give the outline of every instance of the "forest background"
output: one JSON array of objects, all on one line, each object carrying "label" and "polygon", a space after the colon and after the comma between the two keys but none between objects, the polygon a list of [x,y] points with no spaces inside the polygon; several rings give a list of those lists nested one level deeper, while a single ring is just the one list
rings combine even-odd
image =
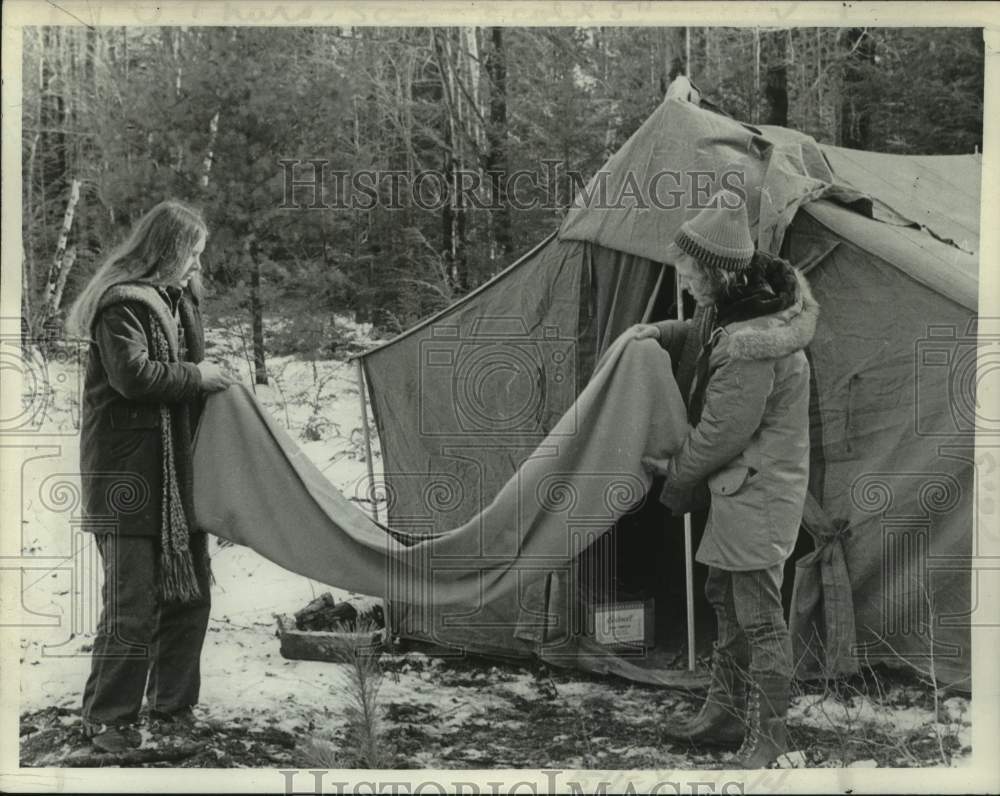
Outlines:
[{"label": "forest background", "polygon": [[[984,47],[980,28],[412,28],[34,27],[24,30],[22,129],[23,196],[22,329],[36,339],[60,336],[65,309],[110,250],[145,211],[167,196],[188,200],[203,211],[212,233],[203,260],[208,324],[232,326],[246,344],[258,384],[267,381],[267,357],[341,358],[347,351],[335,317],[346,314],[373,324],[376,336],[397,334],[490,278],[555,229],[577,190],[659,105],[671,80],[684,73],[717,108],[744,122],[790,126],[829,144],[896,154],[965,154],[982,147]],[[392,172],[409,181],[423,171],[440,174],[448,200],[425,208],[404,190],[398,207],[389,207],[389,184],[379,183],[380,201],[326,208],[289,208],[284,161],[313,161],[343,173]],[[534,206],[523,210],[495,200],[503,176],[520,170],[536,173]],[[478,175],[483,202],[469,202],[456,187],[468,174]]]}]

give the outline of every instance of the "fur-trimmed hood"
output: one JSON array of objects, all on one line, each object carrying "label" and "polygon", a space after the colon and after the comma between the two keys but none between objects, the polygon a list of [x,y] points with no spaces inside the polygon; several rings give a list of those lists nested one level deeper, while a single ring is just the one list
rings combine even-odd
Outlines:
[{"label": "fur-trimmed hood", "polygon": [[783,357],[807,347],[813,338],[819,314],[819,307],[804,276],[790,265],[786,265],[787,272],[783,275],[791,282],[794,278],[795,301],[790,307],[774,314],[732,323],[721,329],[720,341],[725,340],[726,351],[731,358],[746,360],[774,359]]}]

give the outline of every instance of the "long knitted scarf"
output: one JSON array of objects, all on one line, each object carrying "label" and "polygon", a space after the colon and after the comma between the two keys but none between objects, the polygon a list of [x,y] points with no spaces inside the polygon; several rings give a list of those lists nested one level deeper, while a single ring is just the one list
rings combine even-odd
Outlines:
[{"label": "long knitted scarf", "polygon": [[[164,600],[186,602],[198,600],[201,596],[190,547],[190,519],[193,515],[192,497],[191,426],[188,407],[182,405],[174,412],[168,404],[159,404],[162,456],[160,552],[158,569],[160,593]],[[178,362],[179,350],[176,323],[154,286],[139,284],[115,285],[106,291],[99,304],[99,309],[123,301],[138,301],[149,310],[150,357],[161,362]],[[200,338],[193,324],[192,309],[182,300],[180,305],[185,337],[192,359],[200,359],[200,351],[191,351],[192,343],[198,344]]]},{"label": "long knitted scarf", "polygon": [[678,366],[676,381],[688,405],[688,417],[690,425],[697,425],[701,412],[699,394],[692,395],[692,389],[699,363],[707,356],[706,347],[710,345],[711,334],[716,322],[717,312],[714,306],[703,307],[699,305],[696,309],[692,319],[692,327],[686,338]]}]

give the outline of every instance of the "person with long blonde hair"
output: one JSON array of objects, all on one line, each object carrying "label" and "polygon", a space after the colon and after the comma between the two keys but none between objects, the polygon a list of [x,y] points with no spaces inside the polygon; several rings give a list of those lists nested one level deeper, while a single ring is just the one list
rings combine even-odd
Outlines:
[{"label": "person with long blonde hair", "polygon": [[200,657],[210,609],[210,570],[206,534],[196,528],[193,513],[192,439],[204,394],[226,388],[233,382],[218,364],[204,361],[204,335],[200,313],[199,262],[209,231],[197,210],[170,199],[155,206],[139,220],[124,243],[112,251],[77,298],[67,320],[68,331],[90,341],[81,412],[80,467],[86,530],[94,533],[104,571],[103,609],[93,649],[91,672],[83,694],[83,732],[99,750],[118,753],[141,743],[136,726],[145,693],[154,725],[180,728],[192,724],[200,686]]}]

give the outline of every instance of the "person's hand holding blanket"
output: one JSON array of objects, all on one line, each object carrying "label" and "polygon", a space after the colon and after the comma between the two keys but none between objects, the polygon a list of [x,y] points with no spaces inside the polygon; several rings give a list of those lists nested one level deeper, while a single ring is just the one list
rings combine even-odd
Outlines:
[{"label": "person's hand holding blanket", "polygon": [[652,457],[644,456],[641,460],[642,464],[658,475],[665,475],[667,471],[670,462],[669,458],[658,459]]},{"label": "person's hand holding blanket", "polygon": [[[707,509],[709,504],[707,485],[706,481],[701,481],[691,488],[682,492],[675,492],[673,501],[667,506],[675,517],[687,513]],[[672,458],[657,458],[645,456],[641,458],[642,465],[658,476],[667,476]]]},{"label": "person's hand holding blanket", "polygon": [[660,339],[660,332],[657,326],[650,324],[636,324],[629,330],[635,340],[650,339]]}]

